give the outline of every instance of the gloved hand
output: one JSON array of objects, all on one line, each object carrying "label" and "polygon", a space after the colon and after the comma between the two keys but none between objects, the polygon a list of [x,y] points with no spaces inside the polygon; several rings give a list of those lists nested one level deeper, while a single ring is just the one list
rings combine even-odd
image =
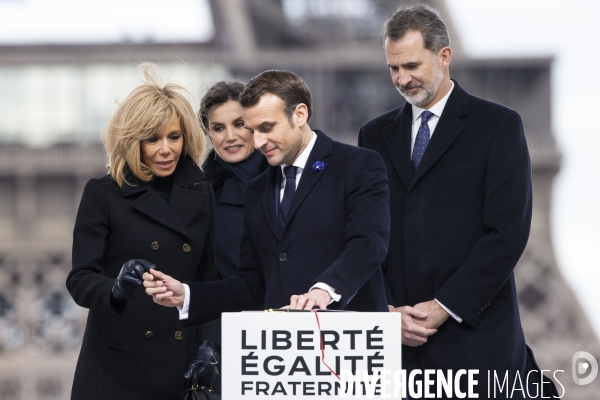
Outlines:
[{"label": "gloved hand", "polygon": [[136,294],[143,282],[142,275],[151,269],[155,268],[155,264],[154,264],[142,259],[134,259],[128,261],[123,265],[119,274],[113,286],[112,291],[113,294],[116,299],[123,300],[130,299]]},{"label": "gloved hand", "polygon": [[212,341],[204,340],[201,344],[195,351],[192,357],[192,361],[185,371],[184,377],[187,379],[192,379],[196,374],[198,382],[193,382],[201,387],[210,388],[219,373],[218,367],[220,360],[220,356],[218,352],[217,347]]}]

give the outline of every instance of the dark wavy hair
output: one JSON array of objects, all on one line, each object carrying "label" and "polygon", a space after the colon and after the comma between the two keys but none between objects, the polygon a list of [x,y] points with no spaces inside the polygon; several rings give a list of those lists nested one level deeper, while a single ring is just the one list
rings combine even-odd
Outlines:
[{"label": "dark wavy hair", "polygon": [[276,96],[283,100],[285,104],[285,113],[291,125],[292,123],[292,115],[298,104],[305,104],[308,109],[308,122],[312,114],[312,102],[310,90],[303,79],[299,76],[292,72],[283,70],[266,70],[249,81],[240,98],[241,107],[250,107],[256,105],[264,94],[271,94]]},{"label": "dark wavy hair", "polygon": [[446,26],[442,20],[431,7],[422,4],[418,4],[410,7],[400,7],[389,20],[385,21],[383,37],[384,41],[388,38],[394,42],[402,38],[410,30],[418,31],[422,34],[425,48],[436,55],[443,47],[450,46],[450,37]]},{"label": "dark wavy hair", "polygon": [[215,107],[228,102],[229,101],[240,101],[240,96],[245,87],[242,83],[235,81],[229,82],[221,81],[210,87],[204,96],[201,101],[200,109],[198,113],[198,117],[201,123],[205,134],[209,134],[209,123],[208,116],[211,110]]}]

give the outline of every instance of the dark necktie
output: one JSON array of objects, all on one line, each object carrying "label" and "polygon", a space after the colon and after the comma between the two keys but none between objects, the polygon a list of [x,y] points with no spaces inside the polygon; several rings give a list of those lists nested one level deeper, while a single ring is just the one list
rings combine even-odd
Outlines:
[{"label": "dark necktie", "polygon": [[418,131],[415,141],[413,149],[412,160],[412,165],[413,173],[416,173],[425,151],[430,140],[430,130],[427,122],[430,117],[434,115],[432,112],[426,110],[422,112],[421,117],[421,124]]},{"label": "dark necktie", "polygon": [[283,197],[280,203],[279,209],[280,217],[280,223],[284,223],[287,217],[289,209],[296,191],[296,173],[297,167],[293,166],[288,166],[283,169],[285,177],[286,182]]}]

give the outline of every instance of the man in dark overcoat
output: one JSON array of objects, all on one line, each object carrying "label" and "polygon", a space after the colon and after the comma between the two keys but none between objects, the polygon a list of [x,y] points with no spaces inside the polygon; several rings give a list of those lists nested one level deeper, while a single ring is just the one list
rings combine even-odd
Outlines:
[{"label": "man in dark overcoat", "polygon": [[371,311],[387,311],[381,266],[387,252],[389,232],[389,200],[385,166],[376,152],[347,145],[332,140],[320,131],[311,129],[308,123],[311,113],[310,93],[301,77],[287,71],[267,71],[250,80],[241,97],[245,126],[253,132],[255,148],[265,155],[270,165],[269,169],[252,181],[247,190],[244,209],[244,233],[240,253],[241,263],[235,275],[224,280],[210,283],[189,282],[185,285],[157,271],[144,275],[146,290],[158,304],[182,307],[182,316],[190,323],[203,322],[220,317],[221,312],[281,307],[286,306],[308,309],[315,307],[344,310]]},{"label": "man in dark overcoat", "polygon": [[449,68],[452,57],[448,32],[442,20],[429,7],[418,5],[400,9],[386,22],[384,35],[386,56],[393,83],[406,100],[405,104],[364,124],[359,132],[359,146],[376,150],[386,162],[390,192],[391,230],[390,246],[384,269],[391,311],[402,313],[403,366],[407,371],[429,369],[443,370],[476,369],[480,371],[478,391],[486,394],[487,370],[497,370],[502,378],[508,370],[511,388],[518,372],[524,386],[528,371],[537,368],[531,352],[526,345],[520,320],[513,270],[525,248],[529,235],[532,212],[531,166],[521,117],[512,109],[470,95],[455,81],[450,79]]}]

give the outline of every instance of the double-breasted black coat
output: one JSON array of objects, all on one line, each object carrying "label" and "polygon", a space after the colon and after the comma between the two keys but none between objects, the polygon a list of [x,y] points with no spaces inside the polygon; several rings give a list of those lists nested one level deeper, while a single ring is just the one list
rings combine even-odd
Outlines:
[{"label": "double-breasted black coat", "polygon": [[142,258],[156,264],[157,268],[180,280],[204,281],[217,279],[212,247],[214,223],[214,197],[211,186],[203,180],[203,172],[190,158],[181,159],[173,175],[169,205],[148,183],[140,182],[135,186],[123,185],[121,189],[110,176],[90,180],[84,190],[75,224],[72,260],[73,268],[67,279],[67,288],[78,305],[89,309],[88,319],[75,375],[71,399],[77,400],[153,400],[179,400],[184,388],[183,374],[197,342],[203,338],[214,339],[201,327],[185,327],[179,318],[177,309],[157,306],[141,289],[133,298],[121,304],[111,301],[112,286],[123,264],[130,259]]}]

